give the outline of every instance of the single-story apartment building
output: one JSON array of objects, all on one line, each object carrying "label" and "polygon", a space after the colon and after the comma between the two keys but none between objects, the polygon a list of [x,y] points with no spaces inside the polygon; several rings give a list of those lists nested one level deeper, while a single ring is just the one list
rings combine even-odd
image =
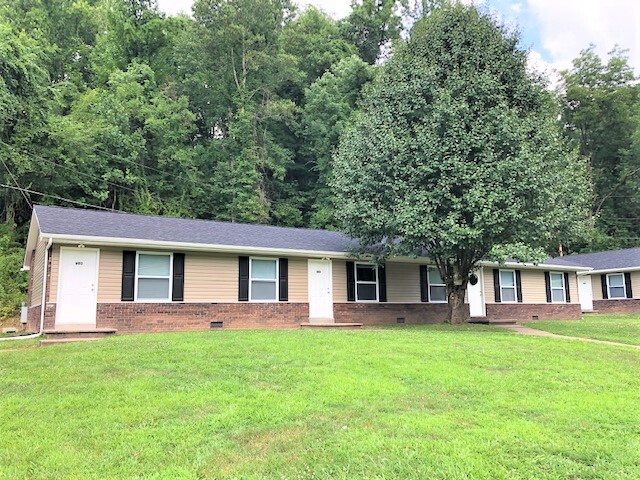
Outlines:
[{"label": "single-story apartment building", "polygon": [[[123,332],[198,330],[214,328],[292,328],[309,323],[416,324],[444,322],[447,312],[445,288],[437,270],[427,258],[391,258],[383,266],[353,255],[357,242],[340,232],[152,216],[73,208],[35,206],[29,230],[23,269],[29,270],[28,330],[37,332],[42,323],[45,330],[108,328]],[[591,268],[566,264],[482,263],[470,280],[466,303],[472,318],[485,320],[576,319],[581,315],[577,275]]]},{"label": "single-story apartment building", "polygon": [[552,259],[548,263],[555,265],[575,265],[589,268],[591,270],[578,272],[579,295],[583,311],[587,312],[594,311],[605,313],[640,313],[640,248],[631,248],[618,250],[572,255]]}]

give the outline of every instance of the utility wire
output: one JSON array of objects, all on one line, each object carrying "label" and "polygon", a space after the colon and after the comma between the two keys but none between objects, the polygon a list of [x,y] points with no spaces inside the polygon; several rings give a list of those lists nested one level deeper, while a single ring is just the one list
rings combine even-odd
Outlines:
[{"label": "utility wire", "polygon": [[74,169],[65,165],[59,164],[54,161],[44,158],[40,158],[43,160],[57,167],[61,167],[65,169],[81,175],[99,180],[115,187],[118,187],[132,192],[137,194],[137,190],[105,179],[100,177],[96,175],[91,174]]},{"label": "utility wire", "polygon": [[77,201],[69,199],[55,195],[36,191],[28,189],[0,183],[0,187],[9,188],[9,189],[18,190],[32,194],[44,196],[82,206],[113,212],[115,210],[108,208]]},{"label": "utility wire", "polygon": [[15,177],[8,167],[4,160],[1,157],[0,160],[9,174],[13,180],[17,188],[21,193],[27,203],[30,207],[33,210],[33,206],[30,200],[23,189],[20,186]]}]

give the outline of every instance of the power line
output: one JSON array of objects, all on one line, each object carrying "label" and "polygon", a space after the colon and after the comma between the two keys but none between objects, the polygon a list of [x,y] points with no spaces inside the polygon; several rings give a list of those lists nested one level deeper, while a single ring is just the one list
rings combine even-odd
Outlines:
[{"label": "power line", "polygon": [[87,177],[93,178],[106,183],[115,187],[118,187],[132,192],[137,194],[137,190],[120,184],[115,183],[95,175],[80,171],[74,169],[65,165],[59,164],[54,161],[44,158],[40,159],[59,167],[61,167],[78,174],[83,175]]},{"label": "power line", "polygon": [[44,196],[78,205],[112,212],[115,210],[108,208],[89,204],[69,199],[55,195],[36,191],[28,189],[0,183],[0,187],[9,188],[9,189],[18,190],[32,194]]},{"label": "power line", "polygon": [[10,170],[5,162],[1,157],[0,159],[1,161],[7,171],[13,180],[17,188],[21,193],[27,203],[30,207],[32,210],[33,206],[30,200],[17,181],[17,180]]}]

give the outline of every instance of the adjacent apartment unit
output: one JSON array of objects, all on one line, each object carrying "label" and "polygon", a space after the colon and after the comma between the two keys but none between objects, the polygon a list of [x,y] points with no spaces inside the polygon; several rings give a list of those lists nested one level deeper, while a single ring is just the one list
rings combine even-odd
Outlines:
[{"label": "adjacent apartment unit", "polygon": [[589,268],[591,270],[579,272],[579,293],[583,311],[595,311],[603,313],[640,313],[640,248],[630,248],[628,249],[580,254],[556,258],[548,262],[557,265],[576,265]]},{"label": "adjacent apartment unit", "polygon": [[[150,216],[60,207],[36,206],[33,211],[23,267],[30,272],[28,307],[28,330],[37,331],[41,323],[47,331],[74,328],[110,328],[122,332],[201,330],[215,328],[293,328],[308,323],[362,323],[366,325],[435,323],[445,321],[447,310],[445,287],[437,271],[427,258],[391,258],[382,266],[352,255],[358,243],[341,232]],[[470,315],[477,319],[572,319],[581,317],[578,276],[592,268],[569,263],[537,264],[506,263],[501,265],[484,262],[470,279],[467,300]],[[609,280],[615,289],[615,278]]]}]

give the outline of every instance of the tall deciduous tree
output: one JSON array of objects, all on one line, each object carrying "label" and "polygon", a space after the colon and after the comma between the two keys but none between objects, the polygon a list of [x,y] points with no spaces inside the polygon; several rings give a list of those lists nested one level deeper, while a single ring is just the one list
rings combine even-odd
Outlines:
[{"label": "tall deciduous tree", "polygon": [[339,207],[336,211],[346,232],[360,239],[363,248],[376,246],[381,256],[426,254],[435,261],[447,288],[451,323],[463,322],[469,315],[463,303],[469,277],[482,259],[505,260],[509,255],[522,260],[541,259],[544,247],[562,232],[576,232],[572,227],[586,217],[585,166],[574,152],[565,150],[556,122],[557,108],[542,82],[526,72],[526,52],[517,49],[518,37],[472,7],[455,4],[437,8],[412,28],[410,40],[396,51],[365,96],[362,114],[342,138],[336,160],[333,183]]},{"label": "tall deciduous tree", "polygon": [[597,250],[632,246],[640,243],[640,141],[640,91],[634,74],[628,62],[625,52],[618,50],[612,51],[608,61],[604,64],[592,46],[585,50],[574,60],[572,69],[563,73],[564,83],[564,96],[563,121],[567,138],[577,146],[582,154],[588,158],[592,169],[595,193],[592,205],[592,213],[596,218],[596,235],[591,238],[588,248]]}]

